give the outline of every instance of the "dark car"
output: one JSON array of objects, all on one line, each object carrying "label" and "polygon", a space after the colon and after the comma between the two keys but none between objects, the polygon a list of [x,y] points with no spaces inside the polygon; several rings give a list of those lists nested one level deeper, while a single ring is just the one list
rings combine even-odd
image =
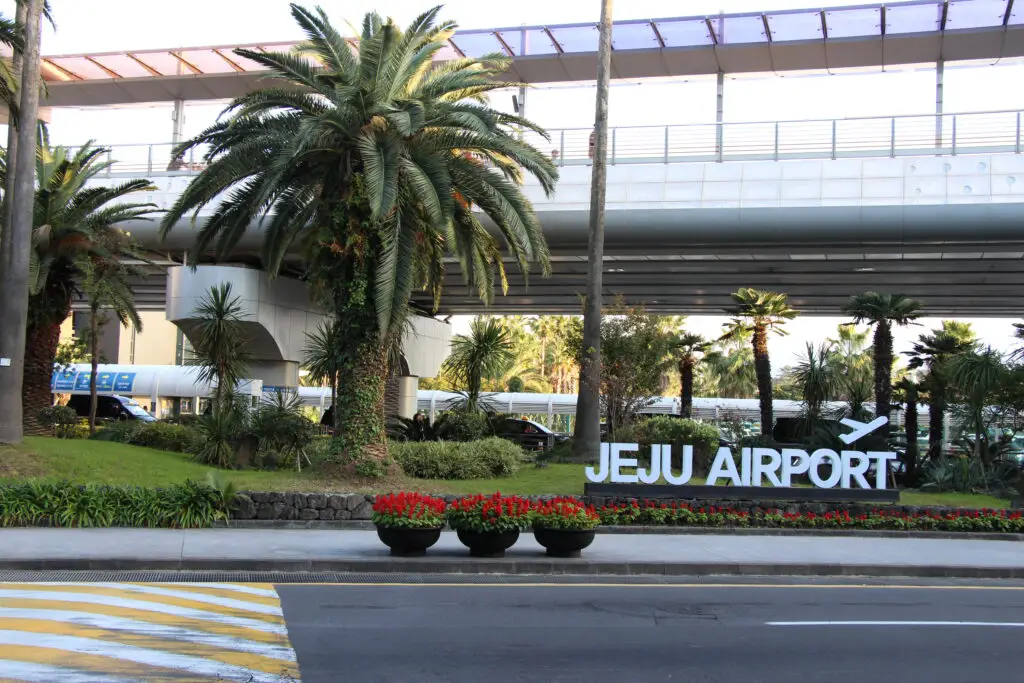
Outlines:
[{"label": "dark car", "polygon": [[[145,422],[153,422],[157,420],[139,404],[131,398],[117,395],[102,395],[97,397],[97,419],[106,421],[129,420],[137,420]],[[75,394],[69,399],[67,406],[75,410],[80,417],[88,417],[90,412],[91,396],[84,394]]]},{"label": "dark car", "polygon": [[515,442],[527,450],[542,451],[550,449],[557,443],[566,440],[566,436],[556,434],[546,427],[538,423],[529,420],[510,418],[506,418],[494,424],[495,436]]}]

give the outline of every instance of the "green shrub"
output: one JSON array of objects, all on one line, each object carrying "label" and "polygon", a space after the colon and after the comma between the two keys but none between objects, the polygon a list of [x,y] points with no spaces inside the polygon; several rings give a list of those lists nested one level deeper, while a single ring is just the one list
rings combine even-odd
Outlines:
[{"label": "green shrub", "polygon": [[75,410],[67,406],[55,405],[40,410],[37,414],[37,418],[41,425],[52,430],[55,437],[64,439],[69,438],[78,438],[80,434],[76,431],[76,427],[81,422]]},{"label": "green shrub", "polygon": [[643,462],[650,463],[650,446],[668,444],[672,446],[672,456],[673,468],[681,468],[682,446],[690,444],[693,448],[693,466],[695,475],[708,473],[714,456],[717,452],[720,435],[718,429],[713,425],[693,420],[675,418],[664,416],[656,416],[641,420],[630,426],[619,430],[615,441],[623,443],[637,443],[641,446],[639,456]]},{"label": "green shrub", "polygon": [[467,442],[479,440],[493,435],[493,430],[486,414],[478,411],[468,411],[456,410],[443,414],[443,438],[452,441]]},{"label": "green shrub", "polygon": [[196,428],[166,422],[115,421],[99,430],[92,438],[96,440],[110,441],[167,451],[193,454],[197,452],[201,444],[201,435]]},{"label": "green shrub", "polygon": [[0,487],[0,527],[43,525],[63,527],[152,527],[191,528],[207,527],[220,518],[226,520],[231,502],[225,495],[232,490],[227,484],[221,490],[191,481],[159,489],[86,485],[80,486],[65,482],[55,483],[34,482]]},{"label": "green shrub", "polygon": [[522,448],[506,439],[492,438],[471,442],[408,442],[391,444],[391,453],[407,475],[424,479],[481,479],[512,476],[517,470],[523,455]]}]

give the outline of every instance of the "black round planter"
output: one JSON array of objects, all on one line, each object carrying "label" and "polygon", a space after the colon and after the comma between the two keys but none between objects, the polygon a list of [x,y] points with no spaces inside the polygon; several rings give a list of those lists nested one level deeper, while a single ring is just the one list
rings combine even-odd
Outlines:
[{"label": "black round planter", "polygon": [[432,528],[409,529],[403,528],[395,528],[377,525],[377,534],[381,541],[389,547],[392,555],[406,557],[421,556],[425,555],[427,549],[435,544],[439,539],[442,527]]},{"label": "black round planter", "polygon": [[568,558],[580,557],[582,550],[591,545],[595,537],[595,530],[561,530],[538,527],[534,527],[534,535],[537,542],[546,549],[546,554],[553,557]]},{"label": "black round planter", "polygon": [[457,536],[462,543],[469,548],[470,555],[476,557],[486,557],[497,558],[504,557],[506,550],[515,544],[519,537],[520,533],[519,529],[502,532],[480,532],[457,529]]}]

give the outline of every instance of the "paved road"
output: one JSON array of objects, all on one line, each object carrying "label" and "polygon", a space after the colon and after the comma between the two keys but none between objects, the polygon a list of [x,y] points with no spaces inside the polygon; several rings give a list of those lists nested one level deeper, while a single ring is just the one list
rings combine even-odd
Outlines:
[{"label": "paved road", "polygon": [[1020,650],[1024,632],[1024,586],[989,588],[967,586],[911,588],[750,585],[699,586],[521,585],[322,585],[278,585],[290,634],[305,683],[336,681],[391,682],[602,682],[767,683],[873,681],[944,683],[1021,680]]}]

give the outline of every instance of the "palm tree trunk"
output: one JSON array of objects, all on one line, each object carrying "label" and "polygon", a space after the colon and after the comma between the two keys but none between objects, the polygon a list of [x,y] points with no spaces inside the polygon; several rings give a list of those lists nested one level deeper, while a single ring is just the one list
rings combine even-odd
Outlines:
[{"label": "palm tree trunk", "polygon": [[60,323],[47,323],[28,327],[25,346],[24,379],[20,404],[24,404],[23,423],[24,433],[30,435],[52,435],[50,431],[39,424],[37,417],[40,411],[51,406],[53,402],[52,385],[55,358],[60,336]]},{"label": "palm tree trunk", "polygon": [[[893,340],[891,330],[891,325],[888,320],[879,320],[876,325],[874,336],[874,376],[875,412],[876,416],[889,416],[891,411],[892,393],[891,379],[893,360]],[[879,436],[888,437],[890,430],[890,426],[887,422],[878,432]]]},{"label": "palm tree trunk", "polygon": [[932,387],[929,403],[929,445],[928,456],[932,461],[941,457],[943,440],[945,408],[945,387],[937,385]]},{"label": "palm tree trunk", "polygon": [[905,485],[912,486],[916,483],[918,458],[919,458],[917,438],[918,424],[918,409],[917,404],[918,396],[916,391],[909,389],[906,396],[905,427],[907,435],[906,458],[906,480]]},{"label": "palm tree trunk", "polygon": [[753,338],[753,348],[760,406],[761,422],[761,435],[770,436],[773,431],[773,400],[771,371],[767,340],[767,331],[761,324],[754,327]]},{"label": "palm tree trunk", "polygon": [[688,360],[679,361],[679,368],[681,379],[680,414],[682,418],[690,419],[692,415],[693,392],[694,372],[694,364]]},{"label": "palm tree trunk", "polygon": [[607,172],[606,166],[607,154],[608,106],[611,64],[612,0],[602,0],[597,73],[597,87],[594,136],[594,154],[591,189],[588,250],[588,271],[584,315],[580,381],[573,446],[574,455],[584,458],[594,457],[600,449],[601,330],[603,285],[604,222]]},{"label": "palm tree trunk", "polygon": [[90,307],[90,329],[89,336],[91,366],[90,385],[90,400],[89,425],[90,435],[95,434],[96,428],[96,416],[98,400],[97,393],[97,378],[99,359],[99,345],[98,341],[99,327],[99,314],[98,307],[94,305]]},{"label": "palm tree trunk", "polygon": [[540,340],[541,342],[541,354],[540,373],[541,377],[546,377],[546,336],[542,336]]},{"label": "palm tree trunk", "polygon": [[[27,372],[26,347],[29,288],[29,276],[35,184],[36,122],[38,118],[40,73],[40,22],[43,0],[26,0],[28,4],[24,28],[24,49],[21,76],[18,136],[13,191],[8,199],[13,203],[11,221],[0,234],[0,358],[4,359],[0,369],[0,443],[20,443],[24,433],[23,421],[26,407],[23,403],[24,376]],[[46,374],[48,388],[52,375],[52,363]]]},{"label": "palm tree trunk", "polygon": [[376,330],[372,337],[354,345],[350,336],[343,337],[343,349],[353,361],[339,382],[334,414],[336,438],[340,439],[344,449],[350,460],[356,461],[364,457],[383,462],[387,460],[388,451],[385,433],[385,381],[388,369],[386,349],[376,338]]}]

